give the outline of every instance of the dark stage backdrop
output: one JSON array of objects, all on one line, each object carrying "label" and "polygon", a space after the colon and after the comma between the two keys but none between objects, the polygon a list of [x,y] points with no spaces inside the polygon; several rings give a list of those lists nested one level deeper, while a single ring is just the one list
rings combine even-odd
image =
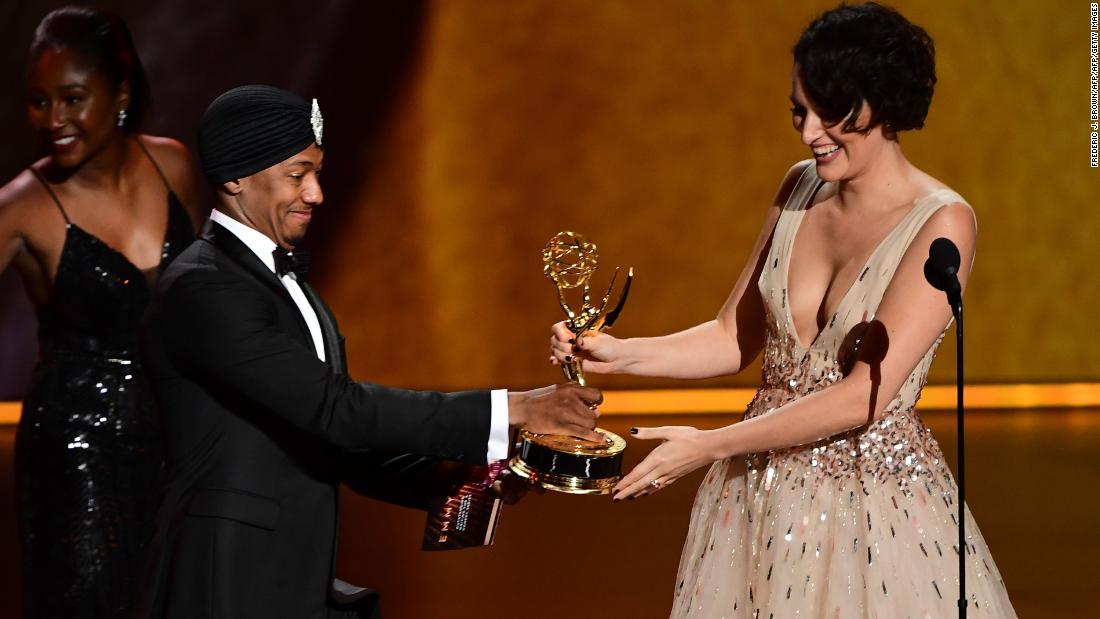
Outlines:
[{"label": "dark stage backdrop", "polygon": [[[249,0],[229,2],[105,2],[98,5],[120,14],[129,25],[150,79],[153,101],[144,132],[178,138],[195,150],[197,123],[206,105],[223,90],[245,83],[270,83],[321,101],[326,118],[326,178],[342,180],[326,183],[326,217],[314,227],[311,243],[315,249],[330,246],[365,185],[372,182],[373,159],[379,156],[379,136],[394,113],[392,108],[416,69],[427,12],[423,2],[321,2],[294,6]],[[20,0],[0,7],[0,32],[6,50],[0,62],[0,116],[9,124],[4,144],[0,148],[0,176],[5,182],[36,157],[38,142],[26,123],[25,67],[27,50],[36,24],[49,11],[65,2],[27,2]],[[35,346],[33,313],[16,281],[10,274],[0,281],[0,399],[17,399],[21,394]],[[348,312],[349,322],[354,323],[357,312]],[[349,275],[358,270],[358,264],[346,269]],[[322,249],[321,262],[332,253]]]}]

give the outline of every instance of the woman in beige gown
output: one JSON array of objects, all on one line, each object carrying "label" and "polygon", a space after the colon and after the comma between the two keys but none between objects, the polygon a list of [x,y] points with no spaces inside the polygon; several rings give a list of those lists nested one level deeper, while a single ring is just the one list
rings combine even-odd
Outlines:
[{"label": "woman in beige gown", "polygon": [[[927,284],[922,271],[931,241],[942,236],[954,241],[963,256],[960,279],[965,287],[974,255],[976,226],[972,209],[961,196],[905,160],[896,132],[922,127],[935,83],[932,42],[925,32],[891,9],[868,3],[829,10],[809,26],[796,46],[791,96],[793,124],[814,158],[794,165],[783,180],[747,264],[717,319],[664,337],[621,339],[589,332],[575,340],[562,323],[555,325],[551,345],[554,364],[580,357],[587,372],[694,378],[736,373],[763,351],[762,385],[741,422],[711,431],[679,426],[636,430],[636,437],[664,441],[616,486],[615,500],[651,494],[703,465],[711,465],[695,499],[674,591],[672,617],[743,617],[756,619],[806,617],[946,617],[958,614],[957,488],[936,441],[914,408],[951,315],[944,294]],[[1015,617],[1007,592],[980,531],[967,510],[967,596],[969,617]]]}]

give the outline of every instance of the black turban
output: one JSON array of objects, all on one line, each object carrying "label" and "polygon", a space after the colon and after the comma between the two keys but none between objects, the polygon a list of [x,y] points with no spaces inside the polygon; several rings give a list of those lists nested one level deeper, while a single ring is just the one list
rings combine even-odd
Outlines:
[{"label": "black turban", "polygon": [[249,85],[231,89],[215,99],[205,111],[200,122],[198,146],[203,171],[210,181],[217,184],[251,175],[283,161],[315,143],[321,145],[321,118],[315,99],[313,104],[292,93],[274,87],[262,85]]}]

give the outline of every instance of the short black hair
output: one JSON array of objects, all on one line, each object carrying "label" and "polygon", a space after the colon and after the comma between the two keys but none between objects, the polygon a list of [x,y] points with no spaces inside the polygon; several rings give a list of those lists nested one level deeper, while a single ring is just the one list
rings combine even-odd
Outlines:
[{"label": "short black hair", "polygon": [[125,80],[130,84],[130,102],[122,129],[129,133],[135,132],[145,113],[149,99],[149,88],[145,72],[126,25],[117,15],[101,9],[77,6],[65,6],[52,11],[44,17],[38,26],[30,48],[29,59],[32,65],[46,48],[68,48],[107,78],[110,84],[117,89]]},{"label": "short black hair", "polygon": [[[936,83],[934,43],[926,31],[908,20],[894,9],[872,2],[853,5],[843,4],[820,15],[806,29],[792,50],[804,90],[824,122],[835,124],[847,118],[842,130],[865,133],[882,124],[888,137],[895,138],[896,132],[922,128],[927,115]],[[871,107],[871,118],[867,126],[856,128],[856,121],[865,102]]]}]

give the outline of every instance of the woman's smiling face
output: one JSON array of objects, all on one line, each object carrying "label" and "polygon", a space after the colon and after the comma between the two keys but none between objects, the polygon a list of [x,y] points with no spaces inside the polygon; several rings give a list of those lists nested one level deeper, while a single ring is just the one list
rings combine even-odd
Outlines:
[{"label": "woman's smiling face", "polygon": [[105,76],[78,57],[71,49],[46,47],[32,63],[29,77],[28,114],[32,126],[44,141],[55,164],[65,169],[78,167],[99,153],[118,135],[118,112],[125,109],[129,101],[128,86],[125,82],[120,88],[113,87]]},{"label": "woman's smiling face", "polygon": [[[874,161],[891,141],[884,136],[881,126],[877,126],[868,132],[844,131],[845,119],[835,123],[829,123],[821,118],[804,90],[799,69],[796,64],[792,72],[792,85],[790,94],[792,121],[795,130],[799,132],[803,143],[811,148],[813,158],[817,164],[817,173],[822,180],[833,182],[855,178]],[[857,128],[865,127],[870,121],[871,110],[865,101],[861,108],[855,124]]]}]

